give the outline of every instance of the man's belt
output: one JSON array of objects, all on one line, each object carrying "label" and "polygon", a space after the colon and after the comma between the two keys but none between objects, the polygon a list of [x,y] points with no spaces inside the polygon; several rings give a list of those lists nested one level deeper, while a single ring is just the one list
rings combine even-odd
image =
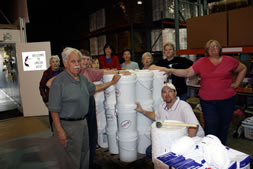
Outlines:
[{"label": "man's belt", "polygon": [[86,116],[82,118],[60,118],[60,120],[67,121],[80,121],[85,119],[86,117]]}]

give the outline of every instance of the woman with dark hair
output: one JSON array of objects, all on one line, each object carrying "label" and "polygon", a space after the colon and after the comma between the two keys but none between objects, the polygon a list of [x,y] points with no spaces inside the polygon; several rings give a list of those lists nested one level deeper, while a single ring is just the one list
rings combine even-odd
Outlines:
[{"label": "woman with dark hair", "polygon": [[139,69],[139,66],[137,62],[131,61],[131,57],[132,53],[130,49],[126,48],[127,49],[124,49],[122,53],[123,55],[124,62],[121,64],[121,68],[124,69]]},{"label": "woman with dark hair", "polygon": [[106,43],[104,47],[104,56],[100,56],[99,59],[100,68],[103,69],[116,69],[120,70],[121,68],[118,56],[116,56],[112,55],[113,51],[113,50],[112,46],[108,43]]},{"label": "woman with dark hair", "polygon": [[[228,130],[230,122],[231,122],[234,110],[236,93],[235,89],[239,86],[241,82],[244,78],[247,70],[246,66],[234,58],[230,56],[222,55],[222,48],[220,44],[217,40],[209,40],[205,46],[205,56],[196,61],[190,68],[186,69],[176,69],[172,68],[170,69],[164,68],[163,70],[170,74],[182,77],[190,77],[196,74],[201,77],[199,94],[200,98],[200,103],[203,111],[205,123],[204,128],[206,135],[211,134],[215,135],[220,139],[223,144],[226,144]],[[233,75],[237,75],[235,79],[233,79]]]}]

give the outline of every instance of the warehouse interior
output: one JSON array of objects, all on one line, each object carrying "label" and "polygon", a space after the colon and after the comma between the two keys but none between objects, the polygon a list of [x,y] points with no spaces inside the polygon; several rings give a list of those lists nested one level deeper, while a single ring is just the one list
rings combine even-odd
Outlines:
[{"label": "warehouse interior", "polygon": [[[26,90],[25,85],[29,83],[26,87],[30,88],[30,83],[20,75],[21,71],[17,57],[19,50],[18,43],[25,43],[43,42],[52,55],[61,55],[62,50],[66,47],[73,47],[79,49],[88,49],[93,57],[104,55],[103,47],[108,41],[114,48],[114,54],[121,58],[123,49],[128,47],[132,52],[132,60],[138,63],[142,67],[141,58],[142,54],[148,51],[152,53],[155,63],[163,58],[163,44],[169,41],[175,44],[178,56],[186,57],[194,61],[203,56],[205,42],[210,39],[217,39],[222,45],[224,54],[232,56],[247,66],[247,73],[245,78],[237,90],[236,103],[236,109],[230,126],[228,140],[226,146],[251,156],[250,168],[252,167],[253,145],[252,139],[253,128],[246,128],[251,132],[246,138],[245,129],[241,127],[242,121],[253,115],[253,80],[253,26],[252,21],[253,11],[252,0],[189,0],[185,1],[177,0],[135,0],[81,1],[58,4],[50,1],[14,0],[4,0],[0,8],[0,63],[0,90],[0,168],[7,169],[25,169],[29,168],[54,169],[59,167],[56,157],[63,154],[52,139],[46,108],[41,100],[40,105],[32,109],[26,109],[34,103],[23,99],[22,90]],[[95,162],[98,168],[108,169],[113,168],[148,169],[154,168],[153,161],[143,154],[138,154],[137,160],[129,163],[121,161],[119,155],[111,154],[107,148],[98,148],[96,152]],[[188,92],[188,100],[200,122],[201,122],[201,112],[198,106],[199,101],[197,96],[199,82],[189,81]],[[29,114],[27,110],[32,112],[41,106],[44,107],[37,112]],[[36,85],[34,90],[39,89]]]}]

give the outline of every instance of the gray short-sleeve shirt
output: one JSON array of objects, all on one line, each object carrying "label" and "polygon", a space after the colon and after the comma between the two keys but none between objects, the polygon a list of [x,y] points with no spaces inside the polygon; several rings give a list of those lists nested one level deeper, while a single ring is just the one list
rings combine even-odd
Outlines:
[{"label": "gray short-sleeve shirt", "polygon": [[60,118],[83,118],[87,115],[88,111],[89,103],[89,97],[95,93],[95,86],[93,83],[89,82],[87,78],[80,74],[79,73],[80,81],[77,81],[73,79],[70,75],[70,74],[65,71],[64,71],[58,75],[54,80],[50,88],[49,99],[49,105],[48,107],[50,112],[58,112]]}]

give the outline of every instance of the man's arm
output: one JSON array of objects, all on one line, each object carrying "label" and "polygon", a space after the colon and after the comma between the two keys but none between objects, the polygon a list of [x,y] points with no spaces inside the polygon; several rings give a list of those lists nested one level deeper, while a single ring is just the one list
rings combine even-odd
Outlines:
[{"label": "man's arm", "polygon": [[54,125],[55,125],[58,136],[59,141],[65,148],[67,145],[67,137],[65,132],[61,125],[59,115],[59,113],[55,112],[51,112],[51,114],[53,121]]},{"label": "man's arm", "polygon": [[149,118],[154,121],[155,119],[155,112],[154,112],[143,110],[139,102],[136,102],[137,108],[135,109],[136,111],[141,113]]},{"label": "man's arm", "polygon": [[117,83],[121,76],[117,74],[115,75],[114,75],[111,81],[106,83],[96,85],[96,90],[94,91],[98,92],[103,90],[109,87],[110,86],[115,84],[116,83]]}]

